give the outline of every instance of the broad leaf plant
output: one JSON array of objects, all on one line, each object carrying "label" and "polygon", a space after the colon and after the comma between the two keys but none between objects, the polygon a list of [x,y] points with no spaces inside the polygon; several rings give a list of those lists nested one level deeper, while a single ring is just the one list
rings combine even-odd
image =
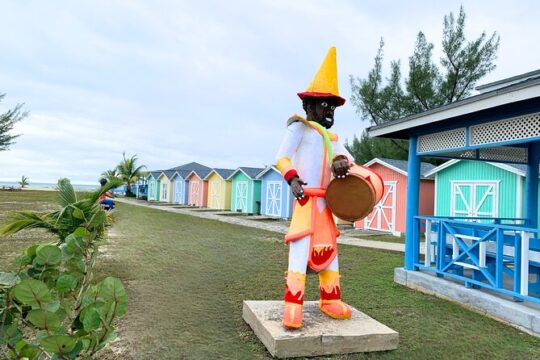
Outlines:
[{"label": "broad leaf plant", "polygon": [[29,246],[16,260],[18,270],[13,272],[0,272],[0,354],[5,359],[91,359],[115,337],[115,322],[127,312],[127,295],[122,283],[116,278],[108,277],[96,283],[92,277],[99,246],[112,219],[98,204],[99,196],[120,183],[112,181],[97,191],[81,197],[75,191],[68,179],[61,179],[58,184],[58,201],[61,209],[51,212],[43,213],[23,211],[15,213],[0,230],[0,236],[5,237],[26,229],[43,228],[57,235],[57,241]]}]

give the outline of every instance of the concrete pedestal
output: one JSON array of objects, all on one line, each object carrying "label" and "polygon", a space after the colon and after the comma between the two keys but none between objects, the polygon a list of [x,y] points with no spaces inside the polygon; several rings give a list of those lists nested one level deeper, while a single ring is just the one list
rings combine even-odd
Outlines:
[{"label": "concrete pedestal", "polygon": [[243,308],[243,318],[250,325],[254,332],[272,355],[279,358],[327,355],[390,350],[398,348],[399,334],[395,331],[357,310],[352,307],[352,318],[348,320],[336,320],[329,317],[320,311],[316,301],[304,302],[304,326],[296,330],[287,330],[281,325],[284,301],[244,301]]}]

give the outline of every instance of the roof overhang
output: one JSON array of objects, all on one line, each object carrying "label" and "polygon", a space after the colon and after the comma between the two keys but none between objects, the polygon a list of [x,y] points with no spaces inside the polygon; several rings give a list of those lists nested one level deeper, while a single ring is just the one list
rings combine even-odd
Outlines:
[{"label": "roof overhang", "polygon": [[193,175],[194,175],[198,178],[200,179],[198,180],[203,180],[197,173],[197,172],[193,170],[187,175],[186,179],[188,179]]},{"label": "roof overhang", "polygon": [[223,178],[216,170],[212,169],[208,174],[203,180],[208,180],[211,176],[214,173],[223,180],[227,180]]},{"label": "roof overhang", "polygon": [[162,178],[163,177],[167,178],[167,177],[163,172],[161,173],[160,174],[157,178],[158,180]]},{"label": "roof overhang", "polygon": [[175,171],[171,177],[171,180],[175,178],[177,176],[183,180],[184,180],[184,179],[181,174],[177,171]]},{"label": "roof overhang", "polygon": [[463,116],[489,109],[535,98],[540,98],[540,78],[484,93],[474,96],[443,106],[401,119],[396,120],[385,124],[371,127],[367,129],[369,135],[373,137],[377,137],[400,138],[407,139],[410,133],[419,128],[428,125],[432,125]]},{"label": "roof overhang", "polygon": [[[486,162],[489,164],[496,167],[501,169],[518,175],[526,178],[526,173],[521,170],[504,163],[490,162]],[[426,177],[431,177],[437,173],[458,163],[466,159],[460,160],[462,159],[453,159],[433,169],[425,174]],[[467,161],[472,161],[471,159]]]},{"label": "roof overhang", "polygon": [[405,176],[409,176],[407,172],[388,163],[378,158],[375,158],[371,160],[364,165],[368,167],[376,163],[388,168],[401,174]]},{"label": "roof overhang", "polygon": [[236,173],[241,172],[247,177],[251,180],[255,180],[255,178],[254,178],[249,175],[243,170],[241,168],[237,168],[226,180],[230,180],[234,177]]},{"label": "roof overhang", "polygon": [[281,173],[275,166],[271,165],[272,166],[267,166],[264,170],[257,175],[255,179],[260,179],[267,173],[273,170],[279,174],[281,174]]}]

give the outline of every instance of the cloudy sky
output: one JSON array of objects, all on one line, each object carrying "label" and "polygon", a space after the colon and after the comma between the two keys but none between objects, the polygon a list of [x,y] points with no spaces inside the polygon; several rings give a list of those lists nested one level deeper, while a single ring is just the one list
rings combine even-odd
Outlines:
[{"label": "cloudy sky", "polygon": [[[32,181],[54,182],[61,177],[70,177],[74,183],[95,183],[101,171],[115,167],[124,151],[135,155],[151,169],[164,169],[195,160],[212,167],[263,166],[272,162],[289,116],[302,110],[296,92],[305,90],[330,45],[337,46],[341,96],[350,99],[349,75],[365,77],[371,68],[380,38],[384,37],[386,70],[391,59],[401,59],[404,73],[418,31],[422,30],[435,46],[435,56],[440,50],[443,17],[451,11],[457,14],[462,3],[468,16],[466,32],[469,39],[476,38],[484,30],[489,34],[495,31],[502,36],[496,69],[480,83],[486,83],[537,69],[540,63],[538,44],[540,3],[535,1],[516,2],[485,0],[441,1],[250,0],[230,1],[136,1],[132,0],[104,1],[0,1],[0,93],[8,93],[0,108],[0,113],[20,102],[31,114],[16,126],[15,133],[22,134],[10,151],[0,152],[0,180],[17,180],[24,174]],[[369,124],[362,122],[349,102],[336,112],[335,130],[343,140],[359,133]]]}]

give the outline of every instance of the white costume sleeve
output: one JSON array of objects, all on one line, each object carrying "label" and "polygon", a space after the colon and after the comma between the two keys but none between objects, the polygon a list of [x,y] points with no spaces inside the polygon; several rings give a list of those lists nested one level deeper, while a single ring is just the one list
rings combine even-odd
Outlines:
[{"label": "white costume sleeve", "polygon": [[354,158],[345,147],[341,142],[337,141],[336,142],[332,142],[333,148],[334,157],[341,155],[346,156],[350,163],[351,162],[355,162]]},{"label": "white costume sleeve", "polygon": [[289,125],[287,129],[286,133],[282,141],[275,159],[277,164],[284,158],[291,160],[294,156],[302,139],[304,131],[304,124],[299,121],[296,121]]}]

